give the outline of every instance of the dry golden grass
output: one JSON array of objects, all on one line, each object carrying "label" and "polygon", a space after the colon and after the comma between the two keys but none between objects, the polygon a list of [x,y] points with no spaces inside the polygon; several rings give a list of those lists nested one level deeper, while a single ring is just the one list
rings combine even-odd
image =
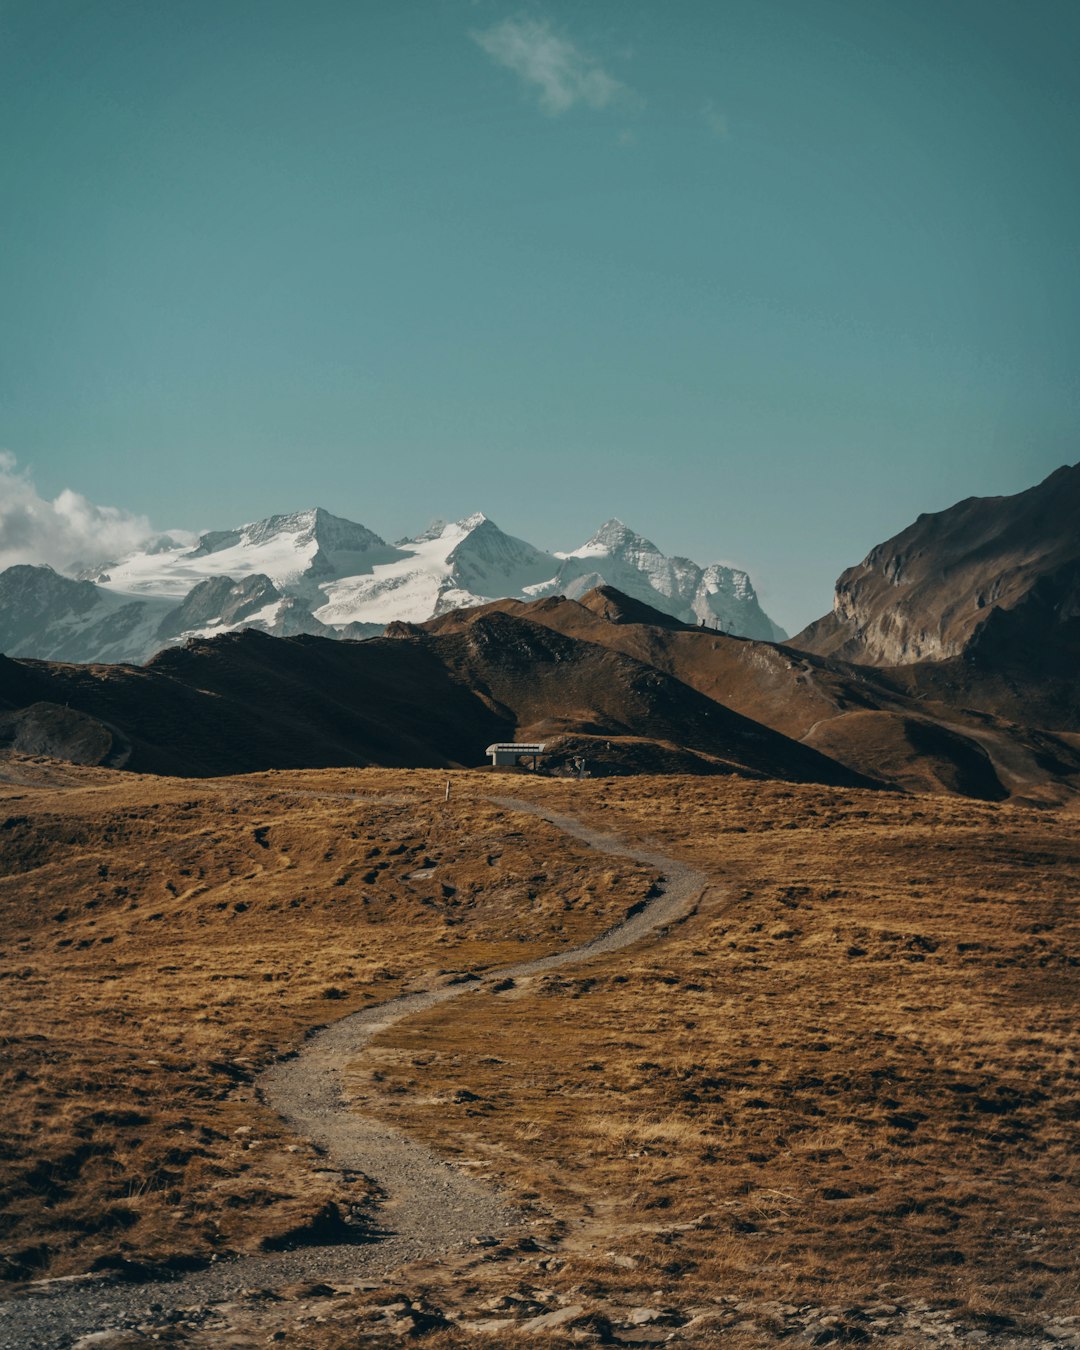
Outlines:
[{"label": "dry golden grass", "polygon": [[[526,781],[520,793],[690,860],[715,880],[696,914],[668,938],[399,1024],[381,1035],[351,1077],[358,1098],[448,1153],[482,1159],[520,1199],[565,1222],[564,1267],[547,1281],[580,1297],[615,1295],[631,1302],[659,1289],[684,1302],[722,1293],[801,1304],[901,1296],[1021,1319],[1077,1308],[1077,1114],[1080,1086],[1077,1034],[1080,851],[1075,816],[943,799],[723,780],[633,779],[567,784]],[[476,1099],[461,1101],[454,1089],[466,1082]]]},{"label": "dry golden grass", "polygon": [[[507,816],[478,797],[445,805],[440,774],[371,771],[276,774],[194,782],[88,771],[78,788],[79,774],[26,763],[18,766],[20,782],[0,787],[0,923],[4,1122],[0,1164],[4,1273],[14,1279],[127,1263],[172,1263],[271,1244],[329,1214],[359,1219],[367,1192],[361,1178],[344,1185],[258,1101],[251,1083],[260,1067],[298,1045],[306,1032],[440,972],[505,963],[584,940],[645,892],[651,878],[633,865],[614,868],[539,821]],[[369,801],[319,796],[356,792]]]},{"label": "dry golden grass", "polygon": [[[345,1187],[254,1098],[252,1074],[314,1026],[447,971],[499,964],[580,941],[641,897],[652,879],[646,870],[590,852],[539,820],[492,807],[489,793],[518,794],[691,861],[711,880],[696,913],[665,938],[492,993],[476,992],[387,1030],[348,1074],[356,1101],[502,1182],[534,1216],[534,1232],[560,1239],[555,1255],[505,1245],[411,1272],[362,1296],[287,1301],[248,1311],[255,1344],[274,1326],[307,1348],[382,1344],[379,1307],[406,1292],[417,1302],[476,1318],[527,1315],[569,1300],[602,1323],[613,1304],[689,1308],[726,1296],[754,1307],[725,1323],[724,1346],[771,1344],[783,1306],[949,1305],[975,1325],[1029,1327],[1076,1307],[1078,1043],[1077,816],[945,799],[715,779],[641,778],[574,783],[459,773],[448,808],[438,773],[374,771],[279,774],[198,783],[99,775],[92,786],[2,791],[5,1094],[10,1106],[2,1176],[12,1274],[82,1270],[103,1259],[158,1260],[257,1247],[306,1223],[325,1205],[363,1201],[363,1182]],[[469,1329],[445,1329],[426,1341],[434,1348],[481,1344]],[[304,794],[353,791],[381,800],[348,802]],[[504,1330],[496,1344],[528,1344]]]}]

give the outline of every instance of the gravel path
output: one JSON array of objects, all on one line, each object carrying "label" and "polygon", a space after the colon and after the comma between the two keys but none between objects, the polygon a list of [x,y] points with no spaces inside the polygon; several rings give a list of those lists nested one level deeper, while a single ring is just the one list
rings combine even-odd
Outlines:
[{"label": "gravel path", "polygon": [[236,1300],[247,1290],[306,1280],[344,1283],[385,1274],[417,1259],[432,1260],[474,1240],[507,1232],[524,1220],[495,1188],[470,1178],[401,1131],[351,1111],[343,1099],[340,1072],[378,1032],[400,1020],[470,992],[487,990],[495,981],[523,978],[623,948],[689,914],[706,886],[705,874],[661,854],[633,846],[566,816],[514,798],[494,798],[496,806],[536,815],[606,854],[630,858],[664,873],[658,892],[632,909],[624,920],[583,946],[487,972],[482,977],[402,996],[342,1019],[312,1036],[295,1056],[272,1065],[256,1082],[261,1094],[299,1134],[315,1142],[343,1172],[358,1172],[373,1180],[386,1197],[377,1214],[384,1230],[377,1242],[317,1247],[218,1262],[203,1271],[138,1285],[84,1279],[44,1283],[0,1306],[0,1350],[62,1350],[87,1333],[163,1320],[182,1312],[186,1321],[200,1321],[210,1305]]}]

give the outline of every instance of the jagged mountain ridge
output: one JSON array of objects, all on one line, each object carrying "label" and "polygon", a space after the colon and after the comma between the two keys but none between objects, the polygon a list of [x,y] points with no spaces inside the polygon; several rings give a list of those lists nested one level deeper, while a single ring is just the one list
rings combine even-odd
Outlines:
[{"label": "jagged mountain ridge", "polygon": [[421,622],[440,613],[505,597],[529,599],[558,594],[581,595],[599,583],[608,583],[680,620],[768,639],[784,636],[761,609],[747,573],[717,564],[703,568],[685,557],[666,558],[654,544],[619,521],[610,519],[580,549],[564,554],[547,552],[504,532],[481,512],[450,524],[439,522],[419,535],[390,544],[368,528],[317,508],[202,535],[194,546],[162,537],[125,557],[82,570],[74,581],[45,568],[22,566],[0,573],[0,649],[9,655],[82,662],[144,662],[163,647],[248,626],[279,637],[307,634],[339,638],[371,638],[393,621]]},{"label": "jagged mountain ridge", "polygon": [[[770,641],[783,641],[787,634],[761,611],[747,573],[715,562],[704,568],[684,556],[665,557],[653,543],[614,518],[606,522],[580,550],[562,556],[559,571],[551,587],[528,589],[528,599],[562,593],[575,600],[597,587],[606,585],[687,623],[696,622],[744,636]],[[669,597],[674,604],[658,603],[657,597]]]}]

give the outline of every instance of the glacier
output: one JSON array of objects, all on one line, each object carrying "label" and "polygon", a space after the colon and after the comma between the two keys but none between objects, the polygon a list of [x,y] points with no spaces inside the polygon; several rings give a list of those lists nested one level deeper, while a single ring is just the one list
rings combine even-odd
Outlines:
[{"label": "glacier", "polygon": [[439,521],[418,535],[390,544],[366,527],[318,508],[270,517],[229,530],[204,533],[194,545],[159,539],[122,557],[81,569],[74,579],[47,568],[22,564],[0,573],[0,650],[8,655],[80,662],[144,662],[164,647],[249,626],[280,637],[307,633],[354,640],[377,635],[392,621],[421,622],[450,610],[503,598],[534,599],[557,594],[577,598],[596,585],[607,584],[683,621],[758,639],[781,641],[787,635],[763,612],[747,572],[717,563],[702,567],[687,557],[669,557],[618,519],[607,520],[585,544],[570,552],[548,552],[505,532],[481,512],[450,523]]}]

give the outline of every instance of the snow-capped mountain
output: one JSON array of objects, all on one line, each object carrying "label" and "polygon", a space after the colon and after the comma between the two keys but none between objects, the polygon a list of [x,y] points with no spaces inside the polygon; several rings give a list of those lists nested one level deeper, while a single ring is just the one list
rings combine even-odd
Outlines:
[{"label": "snow-capped mountain", "polygon": [[571,553],[560,554],[561,563],[551,588],[527,588],[533,596],[559,592],[575,599],[598,584],[607,584],[689,623],[703,622],[711,628],[716,622],[727,631],[744,636],[779,642],[787,636],[760,608],[748,573],[716,563],[703,568],[686,557],[665,557],[653,543],[614,518],[605,522],[585,545]]},{"label": "snow-capped mountain", "polygon": [[398,619],[417,623],[451,609],[478,604],[490,599],[521,596],[555,577],[559,559],[503,532],[480,512],[450,525],[440,521],[415,538],[397,542],[398,559],[374,566],[368,573],[329,582],[321,587],[327,602],[314,613],[321,622],[332,625],[350,622],[384,625]]},{"label": "snow-capped mountain", "polygon": [[283,637],[305,632],[347,638],[374,636],[393,620],[420,622],[448,610],[505,597],[531,599],[554,594],[578,595],[603,582],[687,622],[703,622],[746,636],[778,641],[785,635],[761,610],[747,573],[717,564],[704,568],[684,557],[666,558],[655,545],[617,520],[607,521],[585,545],[569,553],[548,553],[506,533],[481,513],[448,524],[440,521],[417,536],[390,545],[369,529],[318,508],[202,535],[194,547],[166,538],[122,558],[83,570],[76,581],[42,567],[18,566],[0,574],[0,650],[9,655],[76,661],[144,661],[164,646],[249,626]]},{"label": "snow-capped mountain", "polygon": [[203,579],[227,577],[236,580],[262,575],[283,590],[306,590],[315,598],[318,579],[368,573],[375,564],[394,561],[400,554],[369,530],[319,508],[287,515],[278,515],[232,530],[201,534],[195,547],[181,545],[136,551],[124,559],[81,571],[80,577],[119,592],[140,595],[183,597]]},{"label": "snow-capped mountain", "polygon": [[0,573],[0,651],[8,655],[72,662],[118,662],[145,659],[168,642],[159,637],[159,627],[174,604],[165,598],[141,599],[104,590],[88,581],[67,578],[47,566],[15,565]]}]

